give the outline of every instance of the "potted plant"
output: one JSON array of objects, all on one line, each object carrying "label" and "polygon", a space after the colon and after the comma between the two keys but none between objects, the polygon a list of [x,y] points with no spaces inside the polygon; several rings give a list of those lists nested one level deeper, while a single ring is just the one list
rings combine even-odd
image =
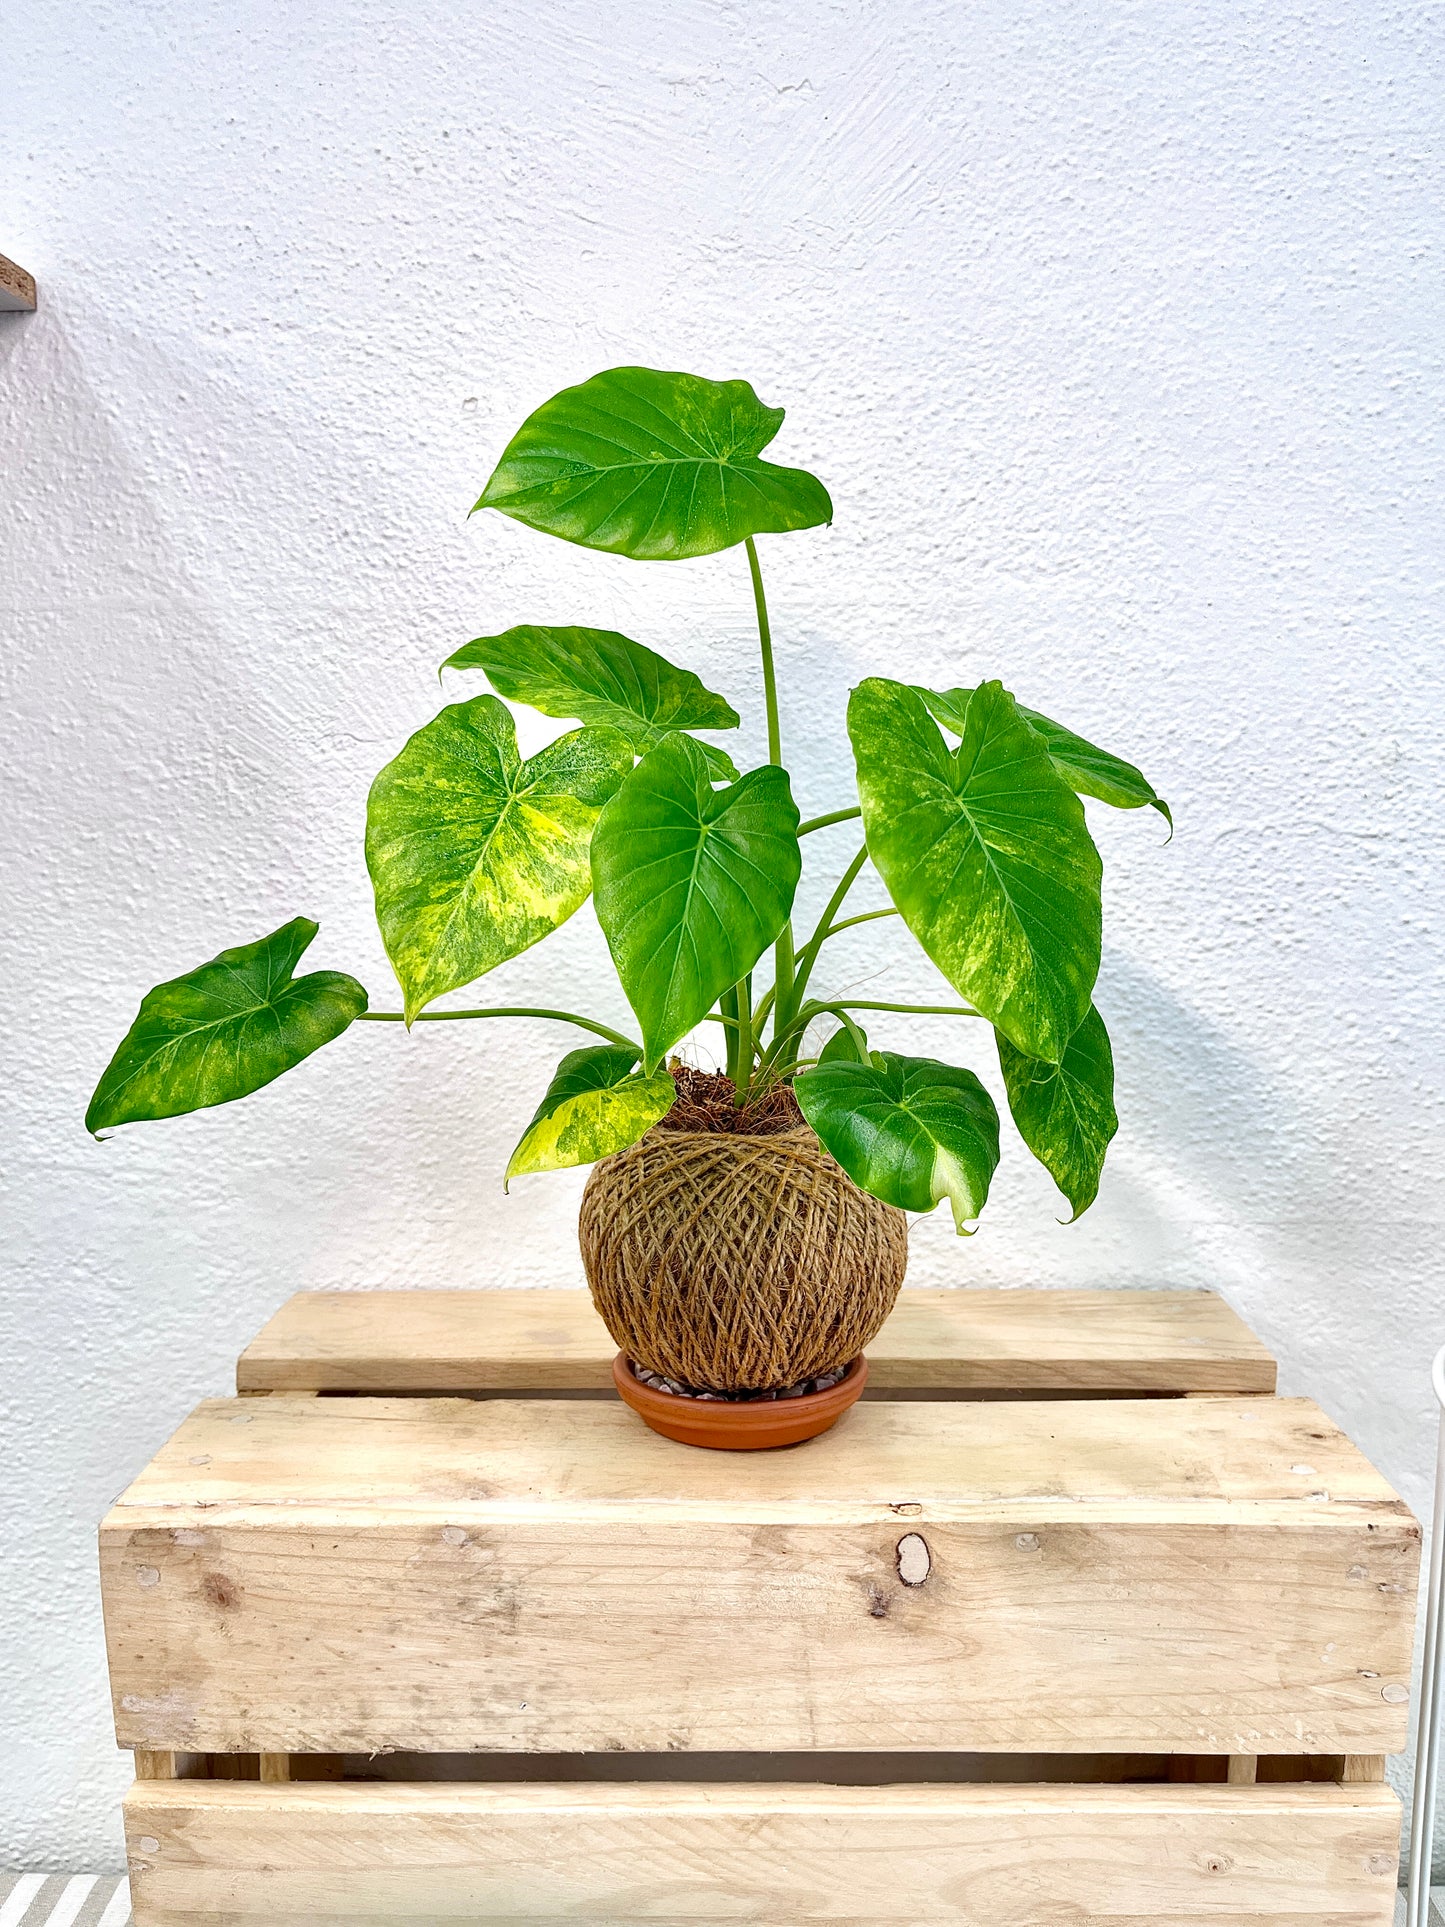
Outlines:
[{"label": "potted plant", "polygon": [[[824,1430],[863,1388],[863,1351],[893,1306],[907,1263],[906,1215],[948,1201],[960,1232],[981,1212],[999,1156],[999,1118],[985,1086],[965,1066],[870,1048],[864,1026],[875,1009],[977,1021],[993,1032],[1010,1109],[1021,1136],[1079,1214],[1093,1201],[1115,1120],[1110,1039],[1091,1000],[1101,952],[1101,865],[1079,798],[1169,811],[1139,770],[1017,701],[997,680],[943,691],[871,676],[850,693],[847,718],[858,796],[800,822],[784,758],[774,653],[755,537],[830,523],[833,505],[815,476],[761,459],[784,419],[745,383],[622,367],[563,391],[530,415],[506,448],[478,503],[569,542],[650,562],[745,548],[761,646],[769,760],[743,774],[711,736],[738,727],[738,712],[693,673],[609,629],[522,626],[467,642],[442,667],[482,673],[494,689],[441,709],[376,777],[367,805],[366,853],[380,929],[403,993],[401,1012],[373,1012],[361,983],[339,972],[293,974],[317,927],[303,917],[152,989],[96,1088],[85,1120],[92,1133],[231,1101],[259,1089],[357,1022],[541,1018],[579,1027],[595,1040],[565,1056],[509,1162],[506,1178],[591,1163],[579,1231],[592,1295],[618,1346],[618,1389],[654,1428],[698,1442],[755,1447]],[[635,1037],[587,1015],[540,1008],[431,1009],[566,922],[590,896],[638,1029]],[[957,993],[957,1002],[921,1006],[826,989],[826,945],[871,916],[900,919]],[[858,841],[811,931],[791,922],[804,849],[833,852],[851,823]],[[508,701],[577,725],[523,761]],[[726,1069],[710,1075],[669,1057],[703,1024],[717,1025]],[[848,894],[869,862],[887,888],[890,908],[848,914]]]}]

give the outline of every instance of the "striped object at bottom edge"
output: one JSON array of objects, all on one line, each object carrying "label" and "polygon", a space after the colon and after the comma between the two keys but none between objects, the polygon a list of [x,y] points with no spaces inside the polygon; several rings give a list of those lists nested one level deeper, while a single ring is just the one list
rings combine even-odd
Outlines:
[{"label": "striped object at bottom edge", "polygon": [[[128,1884],[125,1878],[0,1873],[0,1927],[131,1927]],[[1437,1904],[1431,1911],[1431,1927],[1445,1927],[1445,1914]],[[1397,1922],[1404,1923],[1403,1896],[1397,1908]]]},{"label": "striped object at bottom edge", "polygon": [[124,1877],[0,1873],[0,1927],[130,1927],[131,1918],[128,1883]]}]

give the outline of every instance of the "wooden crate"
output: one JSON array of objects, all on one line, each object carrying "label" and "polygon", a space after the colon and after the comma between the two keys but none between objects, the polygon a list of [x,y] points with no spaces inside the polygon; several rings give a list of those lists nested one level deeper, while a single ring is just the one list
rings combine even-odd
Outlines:
[{"label": "wooden crate", "polygon": [[771,1454],[711,1455],[655,1438],[603,1390],[611,1347],[582,1293],[312,1295],[286,1307],[240,1360],[238,1399],[207,1401],[120,1500],[102,1528],[103,1580],[118,1737],[141,1762],[126,1818],[139,1927],[458,1921],[947,1921],[1003,1927],[1389,1922],[1400,1815],[1381,1768],[1405,1739],[1419,1529],[1389,1487],[1312,1403],[1273,1398],[1274,1361],[1211,1293],[909,1293],[871,1353],[878,1396],[811,1445]]}]

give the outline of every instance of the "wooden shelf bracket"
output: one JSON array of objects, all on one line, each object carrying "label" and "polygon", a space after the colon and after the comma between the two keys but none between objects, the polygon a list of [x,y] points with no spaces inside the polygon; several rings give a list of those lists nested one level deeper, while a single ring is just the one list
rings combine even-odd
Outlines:
[{"label": "wooden shelf bracket", "polygon": [[37,306],[37,288],[33,276],[0,254],[0,312],[34,312]]}]

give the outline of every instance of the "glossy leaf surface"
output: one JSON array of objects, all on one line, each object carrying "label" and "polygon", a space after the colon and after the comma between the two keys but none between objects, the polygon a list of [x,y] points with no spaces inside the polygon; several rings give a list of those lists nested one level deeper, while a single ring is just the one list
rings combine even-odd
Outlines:
[{"label": "glossy leaf surface", "polygon": [[1021,1136],[1067,1197],[1076,1219],[1096,1198],[1106,1152],[1118,1124],[1113,1098],[1114,1072],[1111,1046],[1106,1029],[1096,1009],[1092,1007],[1056,1066],[1023,1055],[1001,1034],[997,1041],[1010,1110]]},{"label": "glossy leaf surface", "polygon": [[[549,716],[617,728],[640,756],[673,730],[734,729],[741,719],[726,699],[707,689],[699,678],[618,632],[583,628],[522,625],[498,635],[474,639],[447,659],[442,668],[482,670],[500,695],[528,705]],[[725,752],[707,743],[703,746],[715,775],[734,779],[738,772]]]},{"label": "glossy leaf surface", "polygon": [[951,750],[915,688],[871,677],[854,690],[847,710],[869,853],[894,903],[926,952],[958,991],[1025,1053],[1057,1062],[1088,1010],[1099,963],[1101,932],[1101,865],[1076,794],[1055,770],[1046,747],[999,682],[984,683],[967,699],[959,748]]},{"label": "glossy leaf surface", "polygon": [[910,1211],[927,1212],[947,1197],[959,1232],[982,1211],[999,1157],[999,1125],[996,1107],[974,1073],[933,1060],[871,1050],[867,1063],[834,1060],[800,1073],[793,1085],[805,1118],[830,1153],[859,1186],[884,1201]]},{"label": "glossy leaf surface", "polygon": [[505,1178],[587,1164],[630,1146],[667,1113],[676,1098],[676,1085],[665,1070],[649,1077],[637,1073],[635,1051],[603,1046],[577,1049],[562,1060],[528,1128],[511,1155]]},{"label": "glossy leaf surface", "polygon": [[330,970],[295,979],[294,967],[317,933],[316,923],[299,917],[258,942],[226,950],[212,960],[151,990],[96,1088],[86,1115],[86,1126],[92,1133],[133,1121],[164,1118],[230,1102],[263,1087],[344,1031],[367,1007],[367,992],[352,977]]},{"label": "glossy leaf surface", "polygon": [[[1087,795],[1122,810],[1153,806],[1173,828],[1171,810],[1138,768],[1034,710],[1018,704],[1018,714],[1043,737],[1057,771],[1076,793]],[[938,692],[914,686],[936,719],[956,734],[962,734],[970,690],[961,688]]]},{"label": "glossy leaf surface", "polygon": [[823,484],[806,472],[759,459],[785,419],[783,409],[765,407],[745,380],[717,382],[686,374],[622,366],[555,395],[530,416],[508,445],[476,506],[490,507],[561,539],[638,559],[668,560],[712,554],[756,534],[807,528],[832,521],[832,505]]},{"label": "glossy leaf surface", "polygon": [[847,1025],[841,1025],[822,1046],[817,1059],[818,1064],[865,1062],[867,1057],[866,1036],[856,1025],[852,1031]]},{"label": "glossy leaf surface", "polygon": [[1076,792],[1098,799],[1119,809],[1155,808],[1173,829],[1171,810],[1137,767],[1102,749],[1072,731],[1033,710],[1020,706],[1020,713],[1045,740],[1056,769]]},{"label": "glossy leaf surface", "polygon": [[633,764],[631,745],[617,730],[588,728],[565,735],[524,763],[519,756],[512,715],[497,697],[486,695],[447,708],[416,734],[376,778],[368,800],[366,850],[382,937],[402,987],[408,1022],[435,998],[488,972],[557,928],[583,904],[592,886],[588,846],[601,809]]},{"label": "glossy leaf surface", "polygon": [[629,1000],[642,1026],[649,1075],[669,1048],[706,1016],[721,994],[749,972],[788,919],[801,866],[797,829],[799,819],[785,771],[765,764],[721,791],[712,788],[702,750],[689,736],[672,734],[634,768],[601,815],[591,847],[597,914]]}]

